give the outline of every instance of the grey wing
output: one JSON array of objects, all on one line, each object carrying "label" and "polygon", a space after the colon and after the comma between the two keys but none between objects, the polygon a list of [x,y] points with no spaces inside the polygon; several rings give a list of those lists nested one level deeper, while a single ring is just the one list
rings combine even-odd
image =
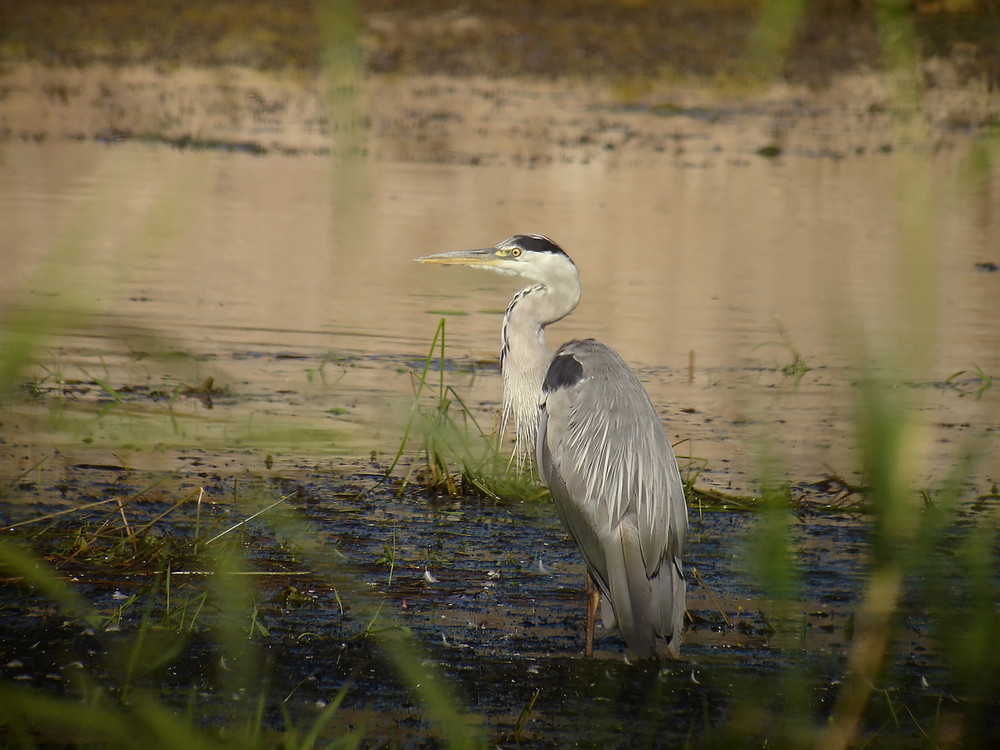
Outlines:
[{"label": "grey wing", "polygon": [[580,548],[593,577],[610,603],[628,646],[640,656],[647,656],[657,638],[678,636],[667,649],[676,655],[684,608],[684,585],[680,563],[688,521],[682,485],[673,451],[648,395],[634,374],[614,351],[594,340],[569,342],[555,355],[543,385],[537,451],[538,469],[549,487],[561,520]]}]

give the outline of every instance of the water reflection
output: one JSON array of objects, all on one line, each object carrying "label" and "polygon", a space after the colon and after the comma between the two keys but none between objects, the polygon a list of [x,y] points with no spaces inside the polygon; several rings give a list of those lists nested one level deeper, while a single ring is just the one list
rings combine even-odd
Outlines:
[{"label": "water reflection", "polygon": [[[98,327],[61,340],[38,361],[101,363],[121,382],[159,377],[156,363],[136,364],[136,349],[179,350],[203,358],[189,378],[211,373],[247,400],[231,406],[233,414],[279,415],[318,428],[336,425],[340,452],[391,451],[412,385],[404,362],[425,355],[441,310],[470,314],[448,321],[448,353],[465,364],[497,357],[500,313],[516,286],[474,271],[433,272],[411,263],[418,254],[490,244],[518,231],[548,233],[572,255],[581,270],[585,295],[575,315],[550,329],[550,346],[576,336],[595,336],[613,345],[642,375],[671,432],[720,467],[707,480],[742,485],[753,472],[755,440],[768,435],[783,446],[790,471],[811,477],[827,466],[850,472],[852,389],[860,356],[859,331],[877,348],[916,338],[929,344],[920,397],[939,442],[958,443],[995,423],[998,395],[994,388],[977,400],[943,385],[957,371],[1000,373],[1000,329],[996,324],[997,275],[978,270],[975,263],[998,259],[1000,217],[991,209],[996,173],[974,190],[957,177],[969,144],[957,135],[937,151],[875,148],[887,135],[864,133],[865,146],[829,154],[834,121],[801,128],[779,159],[759,157],[738,113],[722,124],[636,112],[596,114],[620,124],[599,126],[602,140],[568,148],[559,126],[592,111],[573,103],[555,120],[561,104],[514,90],[510,111],[523,110],[517,128],[497,116],[488,138],[475,129],[437,132],[428,149],[447,155],[481,153],[484,159],[431,163],[400,158],[408,143],[392,132],[378,134],[364,182],[351,186],[337,180],[336,162],[323,155],[254,155],[216,150],[184,151],[152,143],[10,142],[4,147],[0,191],[4,300],[32,304],[41,297],[92,315]],[[499,398],[499,378],[488,367],[477,375],[455,374],[486,414]],[[921,260],[908,254],[914,230],[932,251],[932,266],[916,287],[901,284]],[[919,218],[900,197],[905,174],[923,181]],[[779,369],[794,357],[792,347],[812,369],[797,382]],[[663,141],[637,145],[630,133],[660,133]],[[930,331],[916,327],[925,319],[898,310],[929,310]]]}]

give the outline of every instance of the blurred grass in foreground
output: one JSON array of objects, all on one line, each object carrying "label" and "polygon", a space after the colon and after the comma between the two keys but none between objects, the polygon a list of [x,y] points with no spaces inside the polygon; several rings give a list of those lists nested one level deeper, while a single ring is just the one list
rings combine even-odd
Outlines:
[{"label": "blurred grass in foreground", "polygon": [[[0,682],[0,739],[7,748],[67,744],[106,747],[167,748],[357,747],[365,737],[364,727],[331,729],[346,687],[302,728],[285,712],[285,731],[276,733],[265,719],[270,664],[257,645],[270,634],[258,614],[259,593],[252,579],[249,552],[241,542],[242,521],[221,532],[204,520],[199,496],[195,531],[189,536],[159,535],[156,519],[135,530],[129,524],[124,504],[117,500],[123,526],[108,526],[111,515],[95,526],[82,526],[68,542],[60,559],[112,576],[127,576],[141,568],[155,577],[109,616],[101,616],[56,569],[32,552],[31,543],[45,533],[20,530],[0,541],[0,570],[5,577],[50,599],[89,636],[106,642],[107,672],[114,675],[114,687],[83,667],[74,687],[62,696],[11,682]],[[464,748],[483,746],[479,731],[464,717],[444,680],[405,627],[395,624],[376,599],[318,542],[319,532],[281,509],[282,502],[265,497],[254,515],[312,572],[348,598],[353,609],[370,623],[362,635],[374,640],[422,707],[420,712],[445,747]],[[21,384],[22,374],[56,331],[86,326],[92,303],[78,299],[77,291],[86,291],[86,300],[102,296],[77,287],[73,269],[80,259],[94,254],[124,197],[99,193],[82,206],[43,259],[41,269],[27,290],[59,301],[25,299],[8,307],[0,332],[0,397],[6,402]],[[352,0],[328,0],[317,7],[315,17],[322,41],[327,94],[334,141],[332,175],[341,243],[346,247],[365,220],[352,204],[366,177],[366,107],[360,63],[358,10]],[[212,680],[213,691],[232,700],[203,705],[192,687],[186,709],[178,710],[179,695],[166,696],[149,686],[179,657],[195,633],[206,635],[218,646],[218,663],[204,666],[202,678]],[[184,185],[168,185],[136,235],[117,247],[149,247],[182,226],[183,201],[197,198],[188,180]],[[171,577],[183,563],[203,572],[208,584],[171,606]],[[143,606],[141,618],[120,638],[122,612]],[[203,399],[215,396],[210,378],[202,387],[184,386]],[[119,404],[119,393],[98,378],[93,381]],[[105,165],[125,169],[129,166],[112,156]],[[113,267],[123,272],[131,266],[124,256]],[[66,381],[56,372],[55,387],[60,389]],[[49,425],[56,430],[67,426],[60,421]],[[188,496],[172,507],[195,501]]]},{"label": "blurred grass in foreground", "polygon": [[[1000,498],[991,496],[969,519],[971,500],[962,481],[989,438],[986,434],[973,437],[956,459],[952,474],[930,489],[917,485],[930,450],[920,392],[904,384],[925,381],[933,347],[935,227],[936,180],[928,154],[913,145],[928,142],[920,109],[921,81],[913,10],[905,0],[877,0],[875,10],[897,128],[897,140],[911,146],[900,158],[896,223],[896,288],[884,290],[889,300],[886,320],[867,320],[853,332],[858,345],[855,432],[871,534],[870,564],[860,601],[856,605],[844,672],[827,717],[806,697],[810,691],[794,655],[772,688],[790,697],[787,710],[775,717],[767,707],[771,691],[761,688],[745,699],[742,728],[765,742],[832,749],[876,742],[897,742],[914,733],[932,746],[980,745],[997,727],[991,716],[1000,698],[1000,574]],[[908,659],[907,644],[901,641],[901,619],[916,610],[926,615],[934,646],[948,662],[949,684],[934,688],[961,697],[955,702],[940,700],[936,715],[917,715],[907,706],[898,668]],[[759,579],[780,614],[797,595],[795,563],[800,554],[785,531],[795,516],[777,495],[761,516],[754,555]],[[976,148],[974,173],[989,172],[982,164],[998,157],[994,149]],[[887,710],[893,721],[876,728],[871,722]],[[768,49],[781,49],[786,45],[762,33]],[[783,12],[789,21],[800,12],[793,2]],[[775,20],[774,33],[793,25]],[[764,5],[780,16],[775,2]]]},{"label": "blurred grass in foreground", "polygon": [[[995,492],[973,509],[962,477],[980,449],[974,441],[940,485],[922,493],[915,484],[924,438],[915,393],[898,388],[886,372],[917,379],[922,373],[931,307],[911,304],[932,284],[928,256],[934,232],[926,202],[934,194],[925,154],[912,153],[900,177],[898,318],[886,333],[857,331],[867,357],[858,367],[857,444],[863,467],[872,539],[870,570],[855,616],[854,635],[832,706],[819,706],[810,698],[817,688],[790,648],[784,673],[769,678],[747,677],[743,698],[724,727],[706,730],[705,742],[722,744],[736,738],[753,745],[838,748],[874,742],[911,744],[914,736],[938,746],[987,744],[1000,684],[1000,520]],[[259,647],[267,628],[257,617],[255,587],[247,584],[250,563],[237,535],[218,537],[219,528],[205,525],[178,547],[167,548],[145,529],[127,532],[106,548],[98,528],[73,540],[79,550],[101,548],[112,565],[140,558],[158,577],[134,603],[145,608],[137,626],[108,647],[110,668],[121,679],[121,692],[112,695],[96,674],[85,674],[66,696],[7,682],[0,684],[0,721],[5,745],[15,747],[61,744],[146,748],[285,747],[353,747],[364,743],[364,726],[329,737],[341,699],[332,700],[303,728],[287,717],[284,732],[270,730],[263,714],[269,666]],[[483,735],[443,676],[422,657],[421,647],[405,629],[383,614],[372,596],[351,583],[350,570],[318,542],[317,531],[279,506],[263,520],[304,565],[338,589],[376,626],[366,629],[417,697],[440,742],[449,747],[484,746]],[[798,552],[788,531],[794,519],[782,488],[765,481],[759,525],[750,560],[781,624],[799,592]],[[898,669],[908,655],[896,635],[905,607],[927,615],[933,646],[945,660],[953,701],[942,701],[937,715],[912,716],[904,703],[891,703]],[[195,695],[182,710],[143,683],[169,665],[197,629],[210,634],[224,658],[209,670],[220,691],[249,696],[235,711],[201,707]],[[428,366],[438,343],[442,351],[436,404],[427,418],[425,457],[432,481],[447,484],[456,473],[474,474],[480,458],[467,452],[469,434],[487,440],[479,425],[458,424],[460,397],[444,383],[444,325],[428,352]],[[99,635],[116,625],[20,540],[0,539],[0,570],[53,601],[63,615]],[[55,326],[86,324],[86,310],[71,299],[59,308],[27,303],[4,322],[4,345],[0,360],[0,392],[4,397],[20,384],[21,372]],[[915,127],[919,95],[910,12],[906,3],[884,0],[877,4],[884,51],[896,78],[901,130]],[[353,159],[364,146],[356,126],[365,106],[359,89],[356,50],[337,47],[330,87],[346,97],[343,146]],[[803,11],[803,3],[771,4],[760,16],[758,65],[773,72]],[[110,213],[110,205],[88,207],[48,257],[55,268],[69,262]],[[172,566],[179,560],[195,562],[211,573],[205,589],[181,603],[155,604],[169,594]],[[326,38],[336,45],[356,44],[356,18],[337,2],[326,17]],[[970,172],[976,176],[997,159],[996,139],[979,147]],[[71,287],[72,277],[45,273],[43,283]],[[896,723],[872,726],[872,719],[886,716],[885,700]],[[342,176],[342,207],[348,204],[352,181]],[[457,449],[465,464],[460,473],[447,462]],[[774,693],[788,696],[782,709],[772,706]],[[479,473],[497,476],[495,465]],[[417,388],[426,386],[427,366]],[[262,510],[273,498],[259,498]]]}]

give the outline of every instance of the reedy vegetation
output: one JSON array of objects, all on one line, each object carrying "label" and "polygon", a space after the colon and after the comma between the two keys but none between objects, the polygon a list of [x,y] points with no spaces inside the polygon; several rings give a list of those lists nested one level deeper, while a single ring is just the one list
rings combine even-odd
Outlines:
[{"label": "reedy vegetation", "polygon": [[[70,740],[103,747],[169,748],[359,746],[366,736],[363,726],[330,739],[326,730],[341,704],[343,692],[318,712],[312,725],[299,727],[287,716],[283,731],[270,730],[263,711],[268,665],[257,644],[269,636],[257,613],[246,548],[240,541],[243,527],[202,511],[199,496],[178,497],[161,517],[132,528],[128,505],[138,496],[108,503],[107,512],[73,530],[54,516],[35,519],[45,527],[19,527],[0,540],[0,571],[55,603],[63,614],[104,641],[108,670],[117,674],[119,690],[109,692],[98,673],[85,673],[66,696],[7,682],[0,684],[0,721],[5,745],[21,748]],[[865,718],[873,702],[885,701],[898,721],[873,735],[890,741],[915,723],[932,743],[979,742],[978,732],[994,726],[1000,679],[1000,580],[1000,498],[995,487],[972,498],[963,480],[987,437],[973,438],[938,486],[921,490],[916,486],[922,434],[914,389],[894,388],[883,373],[901,371],[916,381],[924,358],[919,346],[896,352],[858,332],[860,349],[892,352],[887,360],[863,357],[856,416],[857,447],[863,468],[864,515],[872,531],[872,556],[842,683],[829,717],[817,717],[806,699],[809,677],[790,653],[786,671],[770,679],[791,698],[785,711],[775,716],[753,693],[765,693],[758,684],[728,725],[706,737],[723,741],[730,734],[794,746],[844,747],[866,736]],[[460,393],[445,381],[445,328],[442,320],[416,382],[411,417],[387,476],[408,463],[414,436],[421,440],[423,483],[459,496],[472,491],[499,501],[542,498],[544,492],[530,473],[512,471],[493,437],[476,422]],[[370,616],[365,635],[374,638],[418,697],[445,745],[453,747],[484,746],[483,734],[463,718],[462,697],[422,660],[419,643],[382,613],[375,598],[351,582],[346,564],[317,541],[318,534],[271,494],[254,498],[262,520],[307,568]],[[760,498],[735,498],[695,492],[694,485],[703,462],[691,457],[687,474],[691,508],[743,505],[761,509],[752,561],[779,622],[787,616],[799,590],[798,554],[788,532],[795,508],[774,462],[762,472]],[[887,686],[907,653],[897,637],[902,598],[927,614],[933,646],[945,663],[956,700],[932,717],[905,717],[906,706],[894,706]],[[218,689],[253,696],[233,718],[202,712],[195,698],[181,711],[144,680],[171,664],[196,631],[216,639],[228,667],[217,672]],[[87,322],[73,300],[63,311],[29,303],[3,321],[0,392],[8,400],[23,382],[25,369],[55,326]],[[901,264],[916,271],[897,291],[903,301],[908,284],[924,284],[929,268],[930,211],[922,210],[931,180],[926,161],[915,153],[900,181]],[[902,129],[911,137],[916,107],[911,20],[903,2],[879,1],[885,55],[898,81],[896,100]],[[751,55],[756,72],[770,75],[786,48],[804,3],[765,2]],[[147,573],[149,582],[112,612],[99,612],[63,573],[71,569],[86,582],[88,575]],[[49,256],[53,268],[85,247],[71,238],[92,236],[102,221],[99,208],[61,238]],[[158,524],[179,508],[197,503],[195,528],[183,539],[164,534]],[[917,334],[929,328],[926,316],[901,304],[895,340],[929,342]],[[177,597],[174,580],[180,564],[205,571],[208,584]],[[351,57],[329,62],[345,71],[353,117],[362,106],[350,74]],[[323,16],[329,39],[354,42],[353,29],[338,27],[335,13]],[[798,382],[809,370],[787,338],[782,343],[793,356],[786,374]],[[424,397],[436,349],[439,353],[436,392],[429,408]],[[995,162],[998,151],[995,137],[975,153],[980,162]],[[977,368],[976,399],[989,387],[993,377]],[[119,632],[128,611],[143,611],[123,638]],[[418,473],[413,468],[398,481],[402,487]],[[113,401],[117,389],[103,384]]]}]

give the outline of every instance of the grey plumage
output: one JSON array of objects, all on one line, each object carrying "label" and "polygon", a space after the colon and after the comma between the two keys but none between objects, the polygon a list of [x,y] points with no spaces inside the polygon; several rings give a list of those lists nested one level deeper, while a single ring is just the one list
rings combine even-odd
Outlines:
[{"label": "grey plumage", "polygon": [[[627,645],[636,657],[678,656],[685,608],[685,587],[681,560],[687,523],[682,484],[673,452],[646,392],[634,374],[614,351],[593,339],[563,344],[549,369],[541,397],[536,459],[539,471],[551,493],[560,518],[581,551],[589,571],[605,599],[602,618],[606,627],[618,626]],[[566,362],[576,362],[580,375],[574,383],[558,376],[568,369]]]},{"label": "grey plumage", "polygon": [[552,241],[541,235],[514,235],[493,248],[437,254],[416,259],[425,262],[470,265],[526,278],[535,283],[517,293],[506,311],[502,328],[501,355],[504,391],[503,424],[514,421],[516,459],[523,461],[533,446],[538,472],[549,488],[560,519],[582,553],[589,572],[604,598],[602,617],[606,626],[617,625],[633,657],[678,656],[686,602],[682,560],[687,517],[683,488],[673,451],[646,391],[622,359],[610,348],[592,339],[568,342],[552,357],[545,344],[544,328],[571,313],[580,299],[579,274],[571,259]]}]

